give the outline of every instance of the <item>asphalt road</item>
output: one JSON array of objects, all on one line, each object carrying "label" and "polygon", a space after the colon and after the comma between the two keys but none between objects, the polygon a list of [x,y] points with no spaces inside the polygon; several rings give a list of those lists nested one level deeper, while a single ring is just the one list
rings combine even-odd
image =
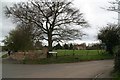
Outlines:
[{"label": "asphalt road", "polygon": [[[102,60],[98,61],[94,61],[84,62],[72,63],[56,64],[39,65],[31,65],[15,64],[3,64],[3,66],[2,71],[3,69],[2,76],[4,78],[89,78],[100,77],[102,73],[103,74],[107,72],[112,70],[113,68],[113,60]],[[109,77],[109,75],[107,74],[103,75],[101,76],[103,77]]]}]

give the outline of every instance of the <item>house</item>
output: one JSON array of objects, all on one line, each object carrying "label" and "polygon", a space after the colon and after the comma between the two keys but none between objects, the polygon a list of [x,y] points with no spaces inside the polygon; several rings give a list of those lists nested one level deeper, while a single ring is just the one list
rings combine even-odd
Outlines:
[{"label": "house", "polygon": [[74,49],[79,50],[85,50],[86,48],[86,44],[84,43],[80,44],[78,44],[74,45]]}]

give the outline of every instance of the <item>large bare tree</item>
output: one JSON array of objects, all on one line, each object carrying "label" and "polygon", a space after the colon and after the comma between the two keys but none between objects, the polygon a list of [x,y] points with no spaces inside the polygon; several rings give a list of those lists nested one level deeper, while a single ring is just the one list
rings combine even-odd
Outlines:
[{"label": "large bare tree", "polygon": [[6,7],[5,12],[6,16],[11,17],[16,23],[21,24],[21,23],[28,24],[34,24],[33,27],[37,26],[37,32],[41,32],[39,33],[41,34],[36,36],[41,36],[42,41],[44,39],[48,41],[49,50],[52,50],[52,43],[55,41],[67,40],[71,40],[77,38],[81,38],[82,34],[80,31],[80,30],[75,29],[76,25],[79,25],[81,27],[86,25],[87,23],[84,18],[82,13],[77,9],[71,6],[73,5],[72,2],[70,2],[66,0],[31,0],[33,1],[24,2],[15,4],[11,7]]}]

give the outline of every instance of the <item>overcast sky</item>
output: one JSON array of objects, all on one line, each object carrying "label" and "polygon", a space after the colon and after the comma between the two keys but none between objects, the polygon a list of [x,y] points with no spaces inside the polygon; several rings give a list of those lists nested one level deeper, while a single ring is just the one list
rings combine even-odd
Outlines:
[{"label": "overcast sky", "polygon": [[[99,29],[105,26],[109,23],[117,23],[117,13],[115,12],[108,11],[101,8],[102,7],[106,8],[110,6],[111,5],[107,2],[116,1],[114,0],[74,0],[73,2],[74,6],[78,8],[78,10],[79,8],[81,12],[85,14],[84,15],[86,19],[90,25],[91,27],[84,29],[82,29],[83,32],[87,34],[87,36],[85,36],[81,39],[83,40],[76,40],[73,42],[79,43],[86,42],[87,44],[90,43],[94,43],[98,42],[97,37],[96,38],[98,31],[99,33]],[[5,8],[2,8],[6,5],[10,5],[11,2],[15,3],[16,2],[21,1],[19,2],[23,1],[27,1],[25,0],[0,0],[0,28],[1,32],[0,37],[0,41],[4,39],[4,37],[8,34],[11,29],[15,28],[15,24],[13,24],[11,20],[6,18],[5,17],[3,13],[3,9]]]}]

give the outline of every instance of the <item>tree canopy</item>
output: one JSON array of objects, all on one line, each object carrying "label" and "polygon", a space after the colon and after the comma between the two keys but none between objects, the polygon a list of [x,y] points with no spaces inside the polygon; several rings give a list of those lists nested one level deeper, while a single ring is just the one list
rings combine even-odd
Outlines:
[{"label": "tree canopy", "polygon": [[54,46],[54,50],[55,48],[56,50],[59,49],[63,49],[63,48],[59,42],[58,44]]},{"label": "tree canopy", "polygon": [[108,26],[101,29],[99,34],[98,35],[98,39],[102,41],[101,42],[105,44],[106,48],[106,52],[107,51],[111,54],[113,54],[113,49],[117,44],[118,46],[120,39],[119,41],[120,37],[119,32],[119,27],[116,26],[118,25],[108,25]]},{"label": "tree canopy", "polygon": [[3,40],[4,43],[7,48],[7,49],[16,51],[20,50],[25,51],[23,50],[28,50],[33,49],[34,44],[34,40],[32,32],[32,27],[28,26],[30,27],[20,27],[20,26],[14,29],[15,30],[10,31],[8,36],[6,36],[5,40]]}]

